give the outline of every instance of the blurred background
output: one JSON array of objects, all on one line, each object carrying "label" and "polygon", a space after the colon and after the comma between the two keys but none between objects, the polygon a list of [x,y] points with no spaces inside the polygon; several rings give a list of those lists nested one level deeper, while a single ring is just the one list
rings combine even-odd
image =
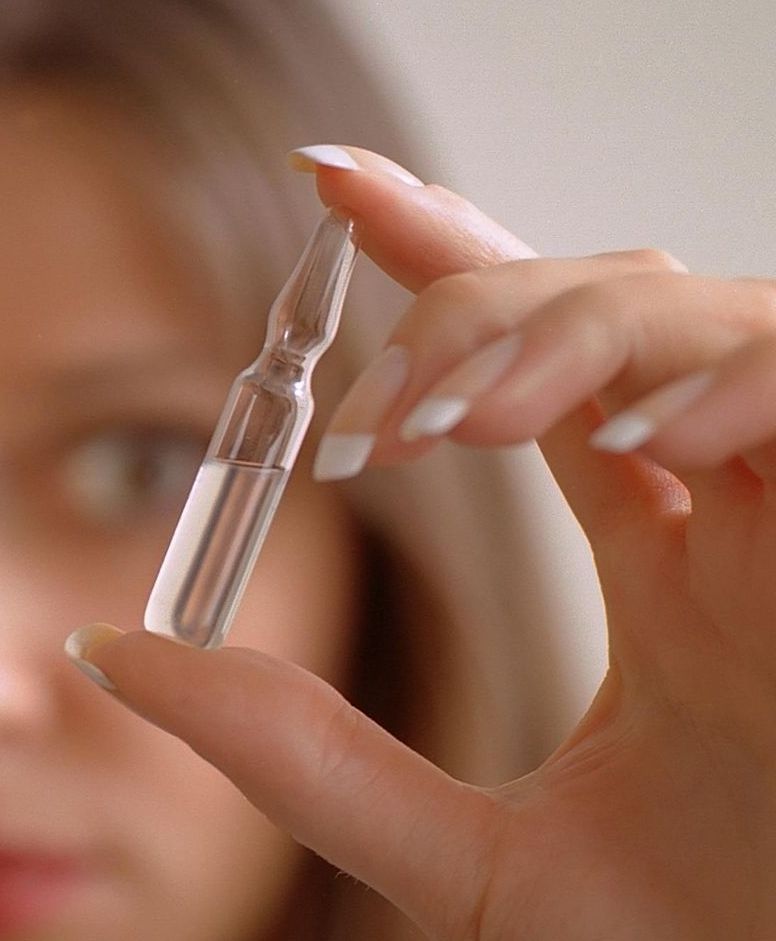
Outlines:
[{"label": "blurred background", "polygon": [[776,4],[771,0],[597,0],[591,2],[503,0],[325,0],[391,86],[413,133],[424,142],[438,181],[457,188],[544,254],[562,255],[641,246],[663,247],[703,273],[776,275],[773,248],[776,219]]}]

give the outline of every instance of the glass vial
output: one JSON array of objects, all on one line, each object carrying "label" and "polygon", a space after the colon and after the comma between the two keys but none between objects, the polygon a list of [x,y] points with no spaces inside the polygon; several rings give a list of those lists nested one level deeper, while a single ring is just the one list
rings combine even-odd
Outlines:
[{"label": "glass vial", "polygon": [[257,360],[235,379],[149,597],[144,619],[146,629],[202,648],[220,647],[228,632],[314,412],[310,384],[314,366],[336,335],[344,299],[358,251],[353,220],[329,212],[316,228],[297,265],[272,306],[264,346]]}]

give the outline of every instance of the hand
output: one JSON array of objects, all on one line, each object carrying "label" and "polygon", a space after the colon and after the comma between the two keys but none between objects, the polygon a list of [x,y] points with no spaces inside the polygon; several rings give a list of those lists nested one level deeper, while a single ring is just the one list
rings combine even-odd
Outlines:
[{"label": "hand", "polygon": [[[527,254],[523,245],[458,197],[436,187],[407,186],[381,158],[351,150],[363,170],[317,168],[319,191],[325,203],[345,205],[365,220],[365,248],[390,274],[419,294],[390,341],[408,351],[411,377],[397,401],[364,418],[357,396],[348,396],[331,422],[334,434],[374,433],[373,462],[407,460],[432,447],[440,432],[469,445],[504,445],[536,437],[593,546],[608,610],[611,667],[591,708],[567,741],[536,772],[493,791],[454,781],[379,729],[315,676],[251,650],[193,650],[139,631],[90,648],[84,655],[114,682],[118,697],[151,721],[179,736],[231,778],[259,808],[308,846],[386,895],[437,941],[723,941],[770,938],[776,933],[776,650],[775,509],[776,284],[764,281],[697,278],[661,252],[628,252],[568,260],[509,260]],[[625,415],[602,427],[606,415]]]}]

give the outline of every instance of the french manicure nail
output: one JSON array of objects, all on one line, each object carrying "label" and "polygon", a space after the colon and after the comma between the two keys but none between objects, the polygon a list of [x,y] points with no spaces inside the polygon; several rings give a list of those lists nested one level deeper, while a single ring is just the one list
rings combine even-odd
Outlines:
[{"label": "french manicure nail", "polygon": [[413,187],[423,187],[424,183],[400,165],[381,155],[367,151],[358,151],[359,156],[355,157],[344,148],[336,145],[324,144],[302,147],[291,151],[288,155],[289,164],[293,169],[303,172],[314,172],[317,166],[322,166],[348,170],[362,170],[386,173]]},{"label": "french manicure nail", "polygon": [[590,437],[590,445],[597,449],[617,453],[626,453],[632,451],[646,443],[655,434],[658,425],[652,420],[633,411],[625,411],[611,419],[597,429]]},{"label": "french manicure nail", "polygon": [[109,624],[97,623],[84,626],[71,633],[66,640],[64,646],[65,652],[73,664],[92,680],[108,691],[116,691],[117,688],[104,673],[89,661],[89,654],[97,647],[109,642],[117,637],[122,636],[123,632]]},{"label": "french manicure nail", "polygon": [[514,361],[522,344],[518,334],[512,333],[490,342],[451,371],[431,389],[405,420],[398,433],[402,440],[410,442],[424,436],[437,436],[445,434],[454,428],[469,413],[477,398],[495,385]]},{"label": "french manicure nail", "polygon": [[385,349],[358,378],[337,409],[321,442],[314,462],[313,476],[318,481],[341,479],[354,476],[364,468],[372,451],[380,425],[405,386],[409,373],[409,355],[404,347],[394,345]]},{"label": "french manicure nail", "polygon": [[289,162],[292,168],[304,172],[314,172],[315,167],[319,165],[341,169],[348,169],[352,170],[359,169],[359,165],[346,150],[335,145],[322,144],[293,149],[288,156]]},{"label": "french manicure nail", "polygon": [[647,443],[663,425],[695,403],[707,390],[713,379],[711,370],[693,373],[667,384],[645,397],[633,407],[625,410],[600,426],[590,437],[589,443],[594,448],[615,453],[628,453]]},{"label": "french manicure nail", "polygon": [[460,398],[433,396],[428,396],[414,409],[402,425],[399,431],[399,437],[406,442],[411,442],[425,436],[440,436],[447,433],[463,420],[470,410],[472,404],[468,399]]},{"label": "french manicure nail", "polygon": [[329,433],[322,438],[314,461],[313,472],[314,479],[321,481],[349,478],[355,476],[362,471],[366,464],[373,448],[376,436],[372,434],[345,434]]}]

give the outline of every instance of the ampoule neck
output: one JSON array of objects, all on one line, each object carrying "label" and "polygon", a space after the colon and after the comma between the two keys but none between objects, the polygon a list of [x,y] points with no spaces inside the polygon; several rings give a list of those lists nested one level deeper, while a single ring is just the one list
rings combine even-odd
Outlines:
[{"label": "ampoule neck", "polygon": [[351,218],[342,218],[330,211],[318,225],[299,262],[273,304],[270,312],[265,347],[277,357],[299,365],[304,369],[311,368],[331,343],[337,331],[345,294],[358,251],[356,225]]},{"label": "ampoule neck", "polygon": [[309,382],[313,363],[309,355],[300,355],[282,346],[266,346],[255,361],[246,371],[247,375],[268,384],[275,386],[291,386]]}]

